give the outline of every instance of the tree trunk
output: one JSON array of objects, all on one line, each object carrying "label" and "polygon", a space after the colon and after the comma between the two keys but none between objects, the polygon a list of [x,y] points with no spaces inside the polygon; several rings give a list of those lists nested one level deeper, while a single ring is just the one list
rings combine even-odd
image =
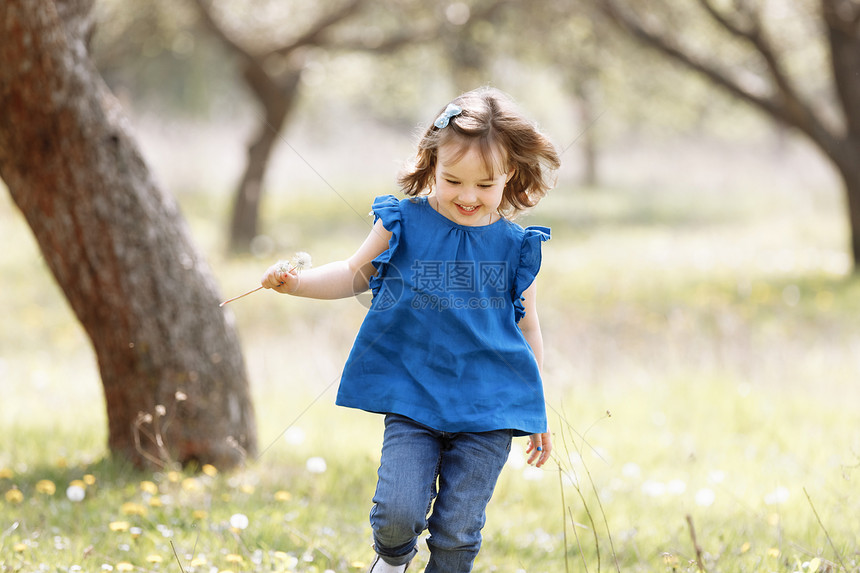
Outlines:
[{"label": "tree trunk", "polygon": [[[82,34],[88,29],[91,0],[3,0],[0,9],[0,173],[31,228],[48,265],[93,344],[105,392],[110,451],[139,465],[197,461],[228,469],[256,450],[256,431],[243,359],[235,332],[220,309],[213,275],[193,242],[175,201],[155,184],[130,133],[127,119],[90,61]],[[151,414],[154,418],[139,417],[140,412]]]},{"label": "tree trunk", "polygon": [[836,165],[844,182],[851,233],[851,248],[855,273],[860,272],[860,7],[854,3],[842,3],[832,0],[821,0],[822,17],[825,24],[827,42],[830,49],[830,60],[836,96],[841,106],[845,122],[844,135],[837,138],[838,144],[831,149],[824,150]]},{"label": "tree trunk", "polygon": [[289,71],[283,80],[272,79],[264,70],[261,63],[255,63],[249,65],[245,73],[245,79],[264,110],[264,118],[261,122],[257,136],[248,148],[248,157],[246,167],[235,194],[231,219],[229,245],[230,252],[236,254],[248,252],[252,241],[259,233],[259,214],[261,209],[262,187],[269,159],[282,129],[294,104],[300,81],[303,63]]},{"label": "tree trunk", "polygon": [[843,181],[846,199],[846,205],[850,230],[850,244],[854,273],[860,272],[860,140],[855,144],[844,144],[851,149],[845,151],[844,156],[853,155],[853,161],[844,162],[838,162],[837,168]]}]

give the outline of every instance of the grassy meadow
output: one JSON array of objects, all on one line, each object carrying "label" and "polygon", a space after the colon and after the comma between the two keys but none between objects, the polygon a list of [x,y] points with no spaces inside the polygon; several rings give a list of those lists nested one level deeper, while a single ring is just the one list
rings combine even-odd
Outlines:
[{"label": "grassy meadow", "polygon": [[[539,470],[524,465],[525,440],[517,440],[491,506],[476,572],[650,571],[769,572],[860,571],[860,331],[860,280],[850,276],[841,200],[836,182],[809,156],[791,148],[782,155],[747,149],[691,149],[682,145],[646,152],[632,147],[605,158],[606,185],[598,189],[577,189],[563,177],[560,186],[522,223],[551,225],[554,239],[546,244],[538,295],[546,349],[545,382],[556,460]],[[0,227],[7,245],[0,253],[0,571],[182,571],[186,573],[363,571],[372,556],[368,517],[381,438],[381,417],[333,407],[338,376],[366,307],[358,300],[311,302],[262,292],[228,305],[243,341],[258,419],[260,454],[239,471],[137,473],[105,457],[106,424],[96,364],[89,345],[42,261],[26,226],[5,193],[0,196]],[[268,263],[306,249],[318,263],[350,254],[368,231],[370,200],[384,191],[334,182],[335,193],[317,181],[314,192],[271,193],[263,220],[271,239],[257,243],[257,257],[225,258],[222,235],[229,195],[180,188],[179,199],[226,298],[254,287]],[[427,556],[423,543],[414,568],[420,571]]]}]

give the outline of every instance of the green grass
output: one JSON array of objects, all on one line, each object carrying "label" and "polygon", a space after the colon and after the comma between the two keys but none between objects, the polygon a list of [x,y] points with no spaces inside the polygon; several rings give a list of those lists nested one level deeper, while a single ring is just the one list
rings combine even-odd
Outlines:
[{"label": "green grass", "polygon": [[[860,281],[845,274],[844,233],[836,200],[822,192],[812,204],[803,196],[737,188],[732,194],[622,188],[574,192],[560,188],[524,223],[551,224],[554,238],[546,245],[539,300],[546,347],[546,384],[551,423],[556,434],[555,462],[538,471],[523,465],[524,440],[518,440],[489,509],[484,546],[474,570],[499,572],[622,571],[696,571],[696,550],[688,524],[691,518],[706,571],[808,572],[817,556],[820,571],[858,570],[860,441],[856,314],[860,307]],[[365,310],[357,301],[308,302],[261,292],[231,305],[245,349],[257,413],[261,455],[242,470],[227,474],[141,474],[105,457],[105,418],[96,364],[87,341],[39,257],[29,233],[6,196],[0,197],[0,225],[9,246],[0,253],[2,285],[0,340],[0,571],[122,571],[179,571],[191,572],[238,571],[361,571],[371,557],[368,514],[381,440],[381,419],[333,407],[337,376]],[[367,232],[368,222],[334,196],[270,200],[264,222],[274,237],[272,250],[238,260],[223,257],[220,232],[227,200],[188,194],[181,197],[195,233],[207,253],[226,298],[251,288],[270,261],[307,249],[318,263],[349,254]],[[84,501],[72,502],[65,493],[70,483],[91,476]],[[347,199],[362,214],[373,194],[353,193]],[[247,529],[230,527],[235,514],[248,516]],[[326,460],[322,474],[308,468],[312,457]],[[51,480],[57,491],[39,494],[40,480]]]}]

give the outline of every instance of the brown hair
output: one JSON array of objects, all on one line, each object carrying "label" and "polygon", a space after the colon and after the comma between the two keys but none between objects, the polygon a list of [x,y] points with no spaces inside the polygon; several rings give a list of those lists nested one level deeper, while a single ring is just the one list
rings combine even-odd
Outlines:
[{"label": "brown hair", "polygon": [[421,136],[414,162],[397,177],[400,188],[407,196],[416,196],[430,190],[435,183],[435,172],[439,147],[453,141],[461,145],[455,157],[456,162],[474,145],[478,146],[488,172],[493,176],[497,168],[506,173],[513,173],[504,190],[498,213],[511,219],[520,211],[535,206],[555,183],[553,175],[560,165],[559,156],[549,139],[539,131],[536,125],[524,118],[510,98],[501,91],[491,88],[481,88],[463,94],[451,102],[462,109],[461,114],[451,117],[447,127],[439,128],[432,124]]}]

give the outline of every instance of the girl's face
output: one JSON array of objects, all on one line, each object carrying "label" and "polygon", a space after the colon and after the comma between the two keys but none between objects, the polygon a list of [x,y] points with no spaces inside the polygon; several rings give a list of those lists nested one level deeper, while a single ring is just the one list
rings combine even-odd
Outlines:
[{"label": "girl's face", "polygon": [[[501,202],[504,188],[512,174],[500,173],[490,175],[478,145],[470,145],[464,154],[461,154],[461,146],[455,142],[450,142],[443,145],[438,149],[435,176],[435,186],[436,208],[444,216],[454,222],[466,226],[478,226],[490,224],[498,218],[498,209]],[[495,153],[493,159],[497,159],[499,154]]]}]

